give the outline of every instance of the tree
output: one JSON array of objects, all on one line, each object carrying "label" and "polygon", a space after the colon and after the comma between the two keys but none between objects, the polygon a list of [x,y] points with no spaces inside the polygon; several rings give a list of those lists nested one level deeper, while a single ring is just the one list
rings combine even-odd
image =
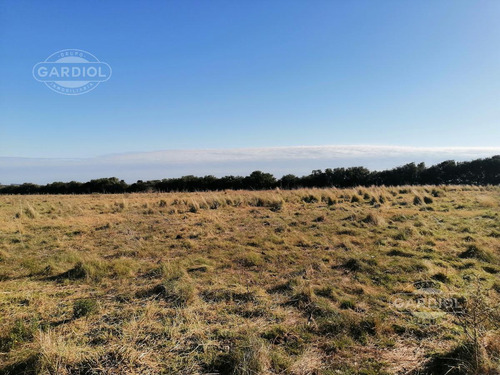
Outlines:
[{"label": "tree", "polygon": [[247,188],[259,190],[264,189],[268,189],[272,188],[276,186],[276,180],[273,175],[269,173],[265,173],[261,171],[254,171],[249,176],[245,178],[245,184]]}]

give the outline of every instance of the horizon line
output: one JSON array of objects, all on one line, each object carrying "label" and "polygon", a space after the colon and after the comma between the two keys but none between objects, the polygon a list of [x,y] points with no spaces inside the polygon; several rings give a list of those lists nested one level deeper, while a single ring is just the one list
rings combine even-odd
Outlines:
[{"label": "horizon line", "polygon": [[500,155],[500,147],[466,147],[460,146],[434,147],[369,145],[325,145],[321,146],[286,146],[268,147],[211,149],[170,150],[139,152],[131,152],[83,158],[45,158],[23,157],[0,157],[0,184],[15,184],[30,182],[39,184],[54,181],[82,181],[94,179],[103,176],[121,176],[125,181],[130,181],[177,177],[185,175],[243,175],[256,170],[265,170],[277,176],[288,174],[304,175],[315,169],[362,166],[371,170],[389,169],[412,162],[423,162],[427,165],[448,160],[462,161]]}]

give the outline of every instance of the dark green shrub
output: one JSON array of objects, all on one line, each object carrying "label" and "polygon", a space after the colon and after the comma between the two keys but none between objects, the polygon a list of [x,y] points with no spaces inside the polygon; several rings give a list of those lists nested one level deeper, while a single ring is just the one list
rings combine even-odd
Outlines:
[{"label": "dark green shrub", "polygon": [[360,200],[359,196],[355,195],[354,194],[351,198],[351,203],[356,203],[360,202]]},{"label": "dark green shrub", "polygon": [[99,310],[98,302],[94,299],[86,298],[88,299],[82,299],[75,301],[74,305],[73,306],[73,317],[76,319],[81,317],[88,316],[95,313]]},{"label": "dark green shrub", "polygon": [[487,262],[492,262],[493,260],[493,255],[487,251],[479,248],[475,245],[469,245],[467,249],[459,255],[459,257],[464,259],[468,259],[472,258]]},{"label": "dark green shrub", "polygon": [[281,200],[274,200],[269,203],[269,207],[273,212],[277,212],[281,210],[283,206],[283,201]]},{"label": "dark green shrub", "polygon": [[432,276],[432,279],[440,282],[445,283],[449,282],[449,280],[448,276],[441,272]]},{"label": "dark green shrub", "polygon": [[367,335],[373,336],[376,335],[377,329],[377,322],[371,318],[363,319],[359,321],[353,321],[349,327],[350,335],[352,338],[360,342],[364,343]]},{"label": "dark green shrub", "polygon": [[335,291],[334,293],[334,288],[330,286],[326,286],[319,288],[315,289],[315,294],[322,297],[328,298],[332,300],[336,300]]},{"label": "dark green shrub", "polygon": [[361,262],[358,259],[352,258],[350,259],[349,259],[344,263],[343,268],[344,268],[350,271],[357,272],[357,271],[361,271],[363,267]]},{"label": "dark green shrub", "polygon": [[65,274],[59,276],[62,278],[66,278],[64,276],[69,279],[80,279],[88,277],[88,271],[82,262],[78,262],[72,269],[68,270]]},{"label": "dark green shrub", "polygon": [[192,283],[182,278],[180,279],[173,279],[167,280],[161,284],[160,284],[155,287],[148,293],[146,295],[158,296],[163,298],[174,306],[177,307],[185,307],[192,302],[195,298],[195,288]]},{"label": "dark green shrub", "polygon": [[337,202],[337,200],[335,199],[330,198],[332,197],[328,197],[327,201],[327,205],[330,206],[335,205]]},{"label": "dark green shrub", "polygon": [[303,350],[305,345],[305,341],[303,337],[295,332],[283,326],[279,325],[275,325],[262,334],[262,337],[270,342],[275,345],[279,345],[284,348],[289,354],[296,355],[300,354]]},{"label": "dark green shrub", "polygon": [[396,256],[410,258],[414,256],[413,254],[406,252],[403,251],[398,249],[392,249],[394,250],[390,250],[387,254],[389,256]]},{"label": "dark green shrub", "polygon": [[488,266],[484,266],[483,269],[487,272],[491,274],[496,274],[500,273],[500,269],[498,268]]},{"label": "dark green shrub", "polygon": [[302,201],[306,203],[314,203],[318,202],[318,199],[313,195],[309,195],[302,197]]},{"label": "dark green shrub", "polygon": [[349,300],[344,300],[340,303],[339,307],[344,310],[351,309],[351,310],[355,308],[355,305],[353,301]]},{"label": "dark green shrub", "polygon": [[16,345],[31,341],[33,338],[35,333],[39,328],[39,321],[35,319],[28,321],[21,319],[17,319],[7,335],[3,337],[0,337],[0,352],[7,352],[11,350]]},{"label": "dark green shrub", "polygon": [[214,210],[219,208],[221,205],[220,201],[214,199],[210,204],[210,209]]},{"label": "dark green shrub", "polygon": [[418,197],[420,196],[415,196],[413,200],[413,204],[416,205],[421,205],[423,203],[422,198]]},{"label": "dark green shrub", "polygon": [[378,324],[376,320],[371,317],[362,318],[347,312],[340,314],[342,313],[333,314],[323,319],[319,319],[318,324],[318,331],[322,334],[328,336],[342,336],[340,335],[348,336],[361,343],[365,343],[367,335],[372,336],[377,335],[377,328]]},{"label": "dark green shrub", "polygon": [[476,370],[472,364],[475,354],[475,350],[473,346],[469,344],[463,344],[456,347],[452,350],[450,352],[437,354],[432,357],[427,363],[425,367],[425,374],[436,374],[459,375],[463,375],[484,374]]},{"label": "dark green shrub", "polygon": [[413,230],[410,228],[405,228],[398,233],[393,236],[393,237],[395,240],[404,241],[409,239],[413,233]]},{"label": "dark green shrub", "polygon": [[222,375],[253,375],[263,373],[266,361],[264,347],[262,340],[256,337],[250,336],[236,343],[232,349],[226,354],[222,354],[218,356],[210,367],[213,372],[213,370]]},{"label": "dark green shrub", "polygon": [[444,193],[443,192],[439,190],[433,189],[431,192],[431,194],[432,196],[438,198],[436,197],[440,197],[444,196]]}]

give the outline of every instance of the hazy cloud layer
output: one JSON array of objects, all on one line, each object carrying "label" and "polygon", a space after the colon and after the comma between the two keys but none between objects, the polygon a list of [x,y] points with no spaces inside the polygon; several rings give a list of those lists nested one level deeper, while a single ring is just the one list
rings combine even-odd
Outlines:
[{"label": "hazy cloud layer", "polygon": [[460,161],[492,156],[500,154],[500,147],[445,147],[441,148],[358,145],[356,146],[307,146],[233,149],[193,150],[172,150],[152,152],[109,155],[94,158],[78,159],[48,159],[0,157],[0,183],[6,184],[27,182],[42,183],[57,181],[86,181],[93,178],[116,176],[130,182],[138,180],[159,179],[191,174],[198,175],[245,175],[256,169],[272,172],[277,176],[289,173],[300,175],[307,174],[316,169],[356,166],[364,166],[371,169],[381,169],[390,168],[410,162],[424,162],[428,165],[451,159]]}]

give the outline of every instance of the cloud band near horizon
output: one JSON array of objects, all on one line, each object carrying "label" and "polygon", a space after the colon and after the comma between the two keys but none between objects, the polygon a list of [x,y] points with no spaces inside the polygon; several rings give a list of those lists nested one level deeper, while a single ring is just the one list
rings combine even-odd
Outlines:
[{"label": "cloud band near horizon", "polygon": [[335,146],[304,146],[257,148],[190,150],[172,150],[137,153],[128,153],[78,159],[62,158],[32,158],[0,157],[0,183],[5,184],[29,182],[42,184],[57,181],[85,181],[95,178],[116,176],[129,182],[140,180],[159,179],[193,174],[201,176],[212,174],[217,176],[230,175],[247,175],[255,169],[273,173],[278,177],[290,173],[298,175],[308,174],[314,169],[359,166],[363,166],[373,170],[392,168],[410,162],[424,162],[429,165],[452,159],[459,161],[488,157],[500,154],[500,147],[417,147],[361,145],[337,145]]}]

